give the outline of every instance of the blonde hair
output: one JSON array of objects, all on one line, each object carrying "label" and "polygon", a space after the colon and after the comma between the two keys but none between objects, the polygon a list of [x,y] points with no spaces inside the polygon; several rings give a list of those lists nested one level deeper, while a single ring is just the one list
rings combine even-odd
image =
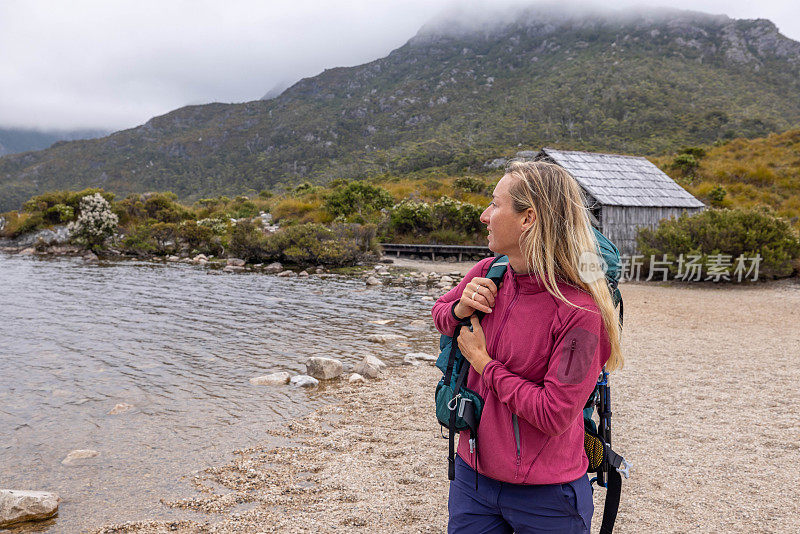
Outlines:
[{"label": "blonde hair", "polygon": [[515,211],[520,213],[530,208],[534,210],[536,217],[534,224],[520,236],[520,248],[526,260],[528,272],[538,275],[549,294],[574,307],[584,309],[568,300],[561,292],[557,284],[558,279],[589,293],[600,310],[611,347],[611,354],[606,366],[608,370],[620,369],[624,363],[621,348],[621,330],[616,311],[605,276],[596,277],[587,283],[580,276],[580,266],[589,258],[596,258],[599,265],[598,245],[590,224],[588,213],[580,187],[575,179],[562,167],[551,163],[513,161],[506,167],[506,173],[518,179],[510,186],[510,193]]}]

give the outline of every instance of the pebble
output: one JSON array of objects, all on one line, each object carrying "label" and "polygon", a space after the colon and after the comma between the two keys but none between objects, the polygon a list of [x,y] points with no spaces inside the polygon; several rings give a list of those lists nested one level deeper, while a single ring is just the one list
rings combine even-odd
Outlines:
[{"label": "pebble", "polygon": [[80,450],[73,450],[60,462],[64,465],[71,465],[75,463],[79,460],[94,458],[101,454],[95,450],[84,449]]},{"label": "pebble", "polygon": [[296,375],[290,379],[291,386],[308,388],[318,386],[319,382],[316,378],[306,375]]},{"label": "pebble", "polygon": [[287,384],[290,380],[290,373],[283,371],[285,372],[278,372],[267,375],[252,378],[249,380],[251,384],[256,385],[263,385],[267,386],[274,385],[282,385]]},{"label": "pebble", "polygon": [[115,415],[119,414],[124,413],[134,408],[134,406],[130,404],[126,403],[118,403],[106,414],[111,415]]}]

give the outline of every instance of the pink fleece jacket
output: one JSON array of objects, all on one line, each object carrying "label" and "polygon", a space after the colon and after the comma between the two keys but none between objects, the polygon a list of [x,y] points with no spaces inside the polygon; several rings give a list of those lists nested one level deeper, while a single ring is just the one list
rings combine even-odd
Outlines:
[{"label": "pink fleece jacket", "polygon": [[[493,360],[486,365],[482,376],[470,368],[466,386],[480,394],[485,402],[478,433],[477,469],[481,474],[500,481],[521,484],[552,484],[573,481],[586,473],[588,462],[585,454],[582,410],[610,353],[608,338],[599,310],[590,294],[567,284],[559,284],[559,289],[569,301],[586,309],[575,308],[552,296],[536,276],[514,272],[509,265],[497,296],[493,312],[484,317],[481,324],[485,334],[488,353]],[[460,297],[467,283],[476,276],[485,277],[493,258],[487,258],[474,266],[457,286],[437,300],[432,310],[436,327],[442,334],[453,335],[457,323],[450,309]],[[458,455],[475,469],[477,460],[468,447],[468,431],[459,438]],[[519,451],[511,415],[516,413],[519,429]]]}]

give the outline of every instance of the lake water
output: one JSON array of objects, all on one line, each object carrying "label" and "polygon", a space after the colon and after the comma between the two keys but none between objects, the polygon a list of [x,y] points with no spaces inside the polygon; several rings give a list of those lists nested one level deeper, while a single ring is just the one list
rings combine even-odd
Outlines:
[{"label": "lake water", "polygon": [[[409,288],[367,288],[359,278],[285,278],[253,273],[229,275],[186,264],[165,265],[131,261],[91,264],[77,258],[46,259],[0,254],[0,469],[0,488],[54,491],[63,497],[58,518],[19,531],[77,532],[111,522],[156,518],[192,517],[190,512],[166,508],[158,502],[192,496],[191,475],[199,469],[227,461],[234,449],[266,442],[264,427],[305,414],[326,400],[326,385],[310,390],[250,385],[251,377],[283,370],[296,374],[305,372],[304,359],[313,355],[339,358],[351,366],[368,353],[376,354],[390,365],[400,365],[405,352],[435,352],[437,338],[428,319],[431,303],[421,300],[427,291]],[[97,449],[101,456],[68,467],[60,462],[74,449]],[[397,333],[407,338],[399,344],[383,346],[364,340],[370,333]],[[119,415],[106,415],[119,402],[135,406]],[[374,325],[368,320],[395,319],[393,325]],[[427,321],[423,326],[408,325],[415,318]]]}]

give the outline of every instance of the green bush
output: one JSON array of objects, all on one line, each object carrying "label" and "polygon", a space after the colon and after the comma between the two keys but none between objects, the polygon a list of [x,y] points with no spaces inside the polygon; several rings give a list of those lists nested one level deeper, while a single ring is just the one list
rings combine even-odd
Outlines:
[{"label": "green bush", "polygon": [[717,185],[710,191],[709,196],[710,199],[715,206],[719,206],[723,201],[727,193],[727,191],[721,186]]},{"label": "green bush", "polygon": [[122,224],[150,219],[165,223],[177,223],[183,220],[193,218],[191,212],[177,202],[177,196],[169,191],[162,193],[149,193],[138,195],[130,195],[117,204],[117,210]]},{"label": "green bush", "polygon": [[222,242],[220,238],[211,227],[200,225],[195,221],[189,220],[181,223],[177,228],[176,234],[181,243],[186,245],[190,250],[205,254],[217,255],[222,252]]},{"label": "green bush", "polygon": [[45,221],[52,224],[65,223],[74,220],[75,216],[75,210],[70,206],[60,203],[48,208],[44,212],[44,217]]},{"label": "green bush", "polygon": [[413,233],[428,232],[431,230],[433,222],[432,209],[428,203],[407,199],[393,206],[390,215],[390,229],[398,233]]},{"label": "green bush", "polygon": [[346,218],[355,214],[362,216],[393,206],[393,198],[385,189],[360,181],[355,181],[336,187],[326,198],[324,207],[332,216]]},{"label": "green bush", "polygon": [[480,230],[483,224],[479,221],[482,210],[478,207],[471,204],[462,202],[443,196],[432,207],[431,213],[434,228],[440,229],[447,228],[468,234],[474,233]]},{"label": "green bush", "polygon": [[694,176],[695,172],[699,166],[699,162],[695,156],[691,154],[678,154],[671,163],[671,167],[680,171],[686,176]]},{"label": "green bush", "polygon": [[295,264],[349,265],[355,262],[360,254],[357,240],[353,234],[340,227],[338,233],[331,229],[319,224],[312,223],[292,226],[269,236],[267,247],[270,257],[279,257],[284,261]]},{"label": "green bush", "polygon": [[141,255],[146,254],[151,254],[157,252],[157,245],[155,240],[152,235],[151,226],[145,223],[141,223],[130,228],[122,240],[122,246],[126,253]]},{"label": "green bush", "polygon": [[465,192],[476,193],[480,193],[484,191],[487,185],[483,181],[473,177],[466,176],[464,177],[460,177],[455,180],[453,184],[454,188]]},{"label": "green bush", "polygon": [[724,209],[709,209],[699,213],[661,221],[658,229],[641,228],[636,239],[640,252],[646,259],[653,255],[660,259],[665,253],[669,261],[674,261],[681,255],[697,254],[703,256],[701,262],[706,264],[708,256],[720,254],[730,255],[734,263],[741,254],[746,258],[752,258],[759,254],[762,258],[759,268],[759,276],[786,277],[793,273],[793,261],[800,256],[800,240],[785,220],[775,217],[771,211],[765,208],[756,210]]},{"label": "green bush", "polygon": [[230,256],[237,257],[249,262],[256,263],[268,261],[274,261],[275,257],[267,249],[267,244],[268,238],[254,223],[247,221],[241,221],[232,227],[228,248],[228,252]]},{"label": "green bush", "polygon": [[700,147],[682,147],[678,152],[678,154],[684,154],[689,155],[693,157],[698,160],[706,156],[706,150]]}]

